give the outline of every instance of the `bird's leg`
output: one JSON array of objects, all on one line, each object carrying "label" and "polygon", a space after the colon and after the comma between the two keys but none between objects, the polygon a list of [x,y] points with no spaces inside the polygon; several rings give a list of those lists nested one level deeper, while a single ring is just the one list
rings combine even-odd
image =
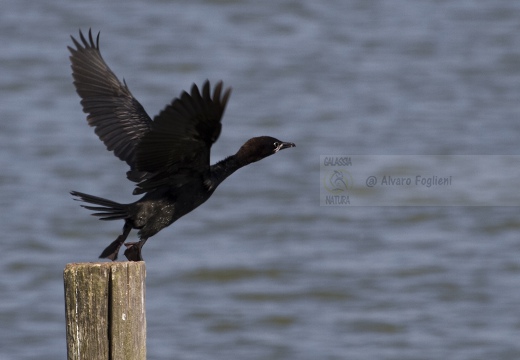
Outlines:
[{"label": "bird's leg", "polygon": [[130,222],[126,221],[125,222],[123,229],[123,233],[107,247],[104,250],[99,257],[102,258],[107,258],[113,261],[117,260],[118,253],[120,248],[126,239],[128,235],[132,228]]},{"label": "bird's leg", "polygon": [[147,240],[147,238],[142,238],[139,242],[125,243],[123,244],[125,245],[127,249],[125,250],[124,254],[130,262],[131,261],[143,261],[143,259],[141,253],[141,249]]}]

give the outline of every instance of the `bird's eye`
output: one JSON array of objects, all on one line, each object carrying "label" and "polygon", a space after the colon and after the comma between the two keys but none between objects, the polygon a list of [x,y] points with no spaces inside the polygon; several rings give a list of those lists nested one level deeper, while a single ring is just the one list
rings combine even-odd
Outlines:
[{"label": "bird's eye", "polygon": [[277,148],[281,145],[280,144],[279,142],[274,142],[274,144],[273,144],[275,148]]}]

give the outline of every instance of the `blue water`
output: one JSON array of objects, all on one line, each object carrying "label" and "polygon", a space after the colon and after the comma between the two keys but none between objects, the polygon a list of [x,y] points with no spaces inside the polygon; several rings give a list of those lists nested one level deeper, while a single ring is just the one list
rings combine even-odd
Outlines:
[{"label": "blue water", "polygon": [[319,207],[319,155],[334,154],[409,155],[518,154],[520,99],[520,3],[502,0],[485,2],[409,1],[181,1],[65,3],[55,1],[35,2],[6,0],[0,13],[0,78],[2,121],[0,136],[0,203],[3,209],[0,263],[0,359],[64,359],[66,355],[62,271],[67,263],[95,261],[101,250],[119,234],[122,223],[100,223],[72,200],[67,191],[78,190],[123,202],[132,200],[132,184],[125,179],[126,166],[105,149],[86,122],[72,83],[67,47],[79,29],[101,31],[101,52],[113,71],[127,82],[132,92],[152,116],[183,90],[208,78],[233,87],[220,138],[213,148],[213,162],[235,152],[248,137],[270,134],[298,146],[243,169],[225,181],[208,202],[150,240],[144,250],[147,272],[148,359],[520,359],[520,252],[518,208],[514,207]]}]

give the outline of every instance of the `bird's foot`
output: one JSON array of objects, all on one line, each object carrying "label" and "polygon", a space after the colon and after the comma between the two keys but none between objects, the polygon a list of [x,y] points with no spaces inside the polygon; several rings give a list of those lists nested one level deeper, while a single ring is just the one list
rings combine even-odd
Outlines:
[{"label": "bird's foot", "polygon": [[120,235],[116,240],[111,243],[102,253],[99,257],[102,258],[106,258],[116,262],[117,259],[119,250],[122,245],[123,245],[124,239]]},{"label": "bird's foot", "polygon": [[131,224],[127,221],[124,226],[123,229],[123,233],[106,248],[105,249],[99,257],[102,258],[107,258],[113,261],[116,261],[120,248],[123,244],[132,228]]},{"label": "bird's foot", "polygon": [[131,261],[143,261],[143,259],[141,253],[141,249],[143,244],[139,241],[140,242],[124,243],[126,247],[124,254],[130,262]]}]

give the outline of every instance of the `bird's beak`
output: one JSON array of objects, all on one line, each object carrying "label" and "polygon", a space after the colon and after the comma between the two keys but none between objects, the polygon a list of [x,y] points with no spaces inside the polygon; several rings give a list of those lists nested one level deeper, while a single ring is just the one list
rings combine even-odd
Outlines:
[{"label": "bird's beak", "polygon": [[275,152],[279,152],[278,151],[283,149],[295,147],[296,145],[294,143],[288,142],[281,142],[279,146],[275,149]]}]

